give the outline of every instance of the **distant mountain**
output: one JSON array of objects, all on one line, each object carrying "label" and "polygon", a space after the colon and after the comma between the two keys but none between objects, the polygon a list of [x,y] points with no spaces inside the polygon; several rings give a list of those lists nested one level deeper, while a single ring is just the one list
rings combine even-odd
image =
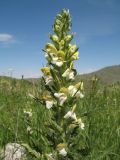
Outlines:
[{"label": "distant mountain", "polygon": [[78,75],[77,77],[77,81],[81,80],[82,79],[84,81],[90,81],[95,74],[99,79],[102,84],[109,84],[107,85],[118,82],[119,81],[120,83],[120,65],[115,65],[113,66],[106,67],[94,72],[86,74]]}]

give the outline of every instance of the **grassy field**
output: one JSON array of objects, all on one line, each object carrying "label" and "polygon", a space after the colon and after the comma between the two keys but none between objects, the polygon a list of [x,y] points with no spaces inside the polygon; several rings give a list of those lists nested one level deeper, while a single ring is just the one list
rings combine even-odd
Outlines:
[{"label": "grassy field", "polygon": [[[80,140],[81,149],[79,151],[82,156],[81,159],[84,160],[120,160],[120,83],[102,87],[99,84],[99,83],[94,86],[94,84],[90,83],[89,88],[85,89],[85,97],[79,101],[78,106],[78,114],[83,118],[85,125],[85,131],[83,136]],[[43,106],[39,103],[31,99],[28,95],[30,93],[39,97],[41,93],[42,87],[41,85],[37,85],[31,82],[24,80],[19,80],[3,77],[1,77],[0,80],[0,148],[2,149],[6,144],[11,142],[24,143],[28,144],[34,149],[40,153],[40,148],[44,145],[43,141],[43,137],[39,136],[39,134],[35,134],[34,136],[30,137],[30,131],[27,130],[28,122],[33,128],[35,127],[40,130],[45,129],[43,122],[47,116],[48,119],[48,113]],[[26,117],[24,111],[27,110],[32,110],[33,115],[31,121],[28,121]],[[34,158],[28,154],[28,159],[36,159]]]}]

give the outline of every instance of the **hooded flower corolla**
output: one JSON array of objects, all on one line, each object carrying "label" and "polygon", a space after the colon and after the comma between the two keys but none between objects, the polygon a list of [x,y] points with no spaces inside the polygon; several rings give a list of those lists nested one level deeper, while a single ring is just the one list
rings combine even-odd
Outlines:
[{"label": "hooded flower corolla", "polygon": [[57,50],[53,44],[49,43],[46,45],[45,52],[45,56],[48,60],[49,61],[53,64],[58,65],[56,66],[61,67],[63,65],[64,61],[63,54],[62,57],[60,53],[58,52],[61,52]]},{"label": "hooded flower corolla", "polygon": [[78,88],[77,90],[77,87],[72,85],[71,84],[68,88],[69,93],[71,97],[75,96],[78,97],[83,98],[84,96]]},{"label": "hooded flower corolla", "polygon": [[52,76],[48,76],[50,77],[46,77],[45,80],[45,84],[48,85],[52,84],[53,83],[53,79]]},{"label": "hooded flower corolla", "polygon": [[45,50],[48,54],[51,53],[57,54],[57,50],[55,46],[53,44],[49,43],[47,43],[45,49]]},{"label": "hooded flower corolla", "polygon": [[57,65],[55,66],[61,67],[63,65],[63,61],[57,60],[52,60],[51,63]]},{"label": "hooded flower corolla", "polygon": [[46,103],[46,108],[49,109],[53,107],[54,103],[54,101],[52,100],[47,100]]},{"label": "hooded flower corolla", "polygon": [[67,97],[65,93],[54,93],[54,95],[57,99],[58,98],[60,106],[62,106],[67,99]]},{"label": "hooded flower corolla", "polygon": [[68,79],[74,80],[74,75],[75,77],[74,72],[74,71],[69,68],[62,74],[62,77],[66,77],[66,79],[67,79],[70,80]]},{"label": "hooded flower corolla", "polygon": [[74,120],[77,120],[76,114],[74,112],[70,111],[68,111],[64,117],[65,119],[69,119],[70,118]]}]

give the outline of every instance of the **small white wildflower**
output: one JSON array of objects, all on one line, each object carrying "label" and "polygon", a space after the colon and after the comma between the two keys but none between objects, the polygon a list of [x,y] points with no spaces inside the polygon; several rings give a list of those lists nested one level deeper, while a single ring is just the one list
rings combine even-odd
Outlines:
[{"label": "small white wildflower", "polygon": [[54,96],[59,99],[60,106],[62,106],[67,99],[67,96],[63,93],[54,93]]},{"label": "small white wildflower", "polygon": [[62,77],[66,77],[66,79],[74,79],[74,71],[72,71],[72,70],[68,68],[62,75]]},{"label": "small white wildflower", "polygon": [[64,158],[67,154],[67,150],[66,152],[65,148],[61,148],[63,149],[59,150],[59,154],[63,156]]}]

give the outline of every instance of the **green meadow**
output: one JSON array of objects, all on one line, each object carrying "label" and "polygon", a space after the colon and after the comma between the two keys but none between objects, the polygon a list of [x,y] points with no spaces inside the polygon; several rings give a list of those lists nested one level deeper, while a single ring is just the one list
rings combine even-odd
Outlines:
[{"label": "green meadow", "polygon": [[[107,85],[103,86],[99,82],[95,83],[91,81],[88,87],[84,89],[84,98],[79,100],[77,109],[77,113],[83,120],[85,125],[85,129],[79,138],[77,136],[75,141],[79,142],[79,146],[78,151],[81,156],[81,160],[120,160],[120,83],[112,84],[108,86]],[[2,151],[7,143],[15,143],[26,144],[33,150],[29,149],[26,152],[28,160],[36,159],[33,152],[34,150],[37,152],[41,152],[41,148],[44,148],[44,142],[45,144],[44,136],[40,134],[42,130],[48,130],[44,123],[45,117],[49,119],[49,115],[47,110],[40,104],[38,100],[31,99],[29,95],[30,94],[34,95],[39,98],[41,94],[44,89],[39,79],[37,84],[33,81],[21,80],[5,77],[0,77],[0,150]],[[33,135],[35,136],[31,136],[30,131],[26,130],[29,122],[33,129],[34,127],[40,131]],[[26,110],[31,110],[33,114],[32,115],[31,121],[28,121],[26,116],[24,112]],[[2,154],[1,157],[2,160]]]}]

